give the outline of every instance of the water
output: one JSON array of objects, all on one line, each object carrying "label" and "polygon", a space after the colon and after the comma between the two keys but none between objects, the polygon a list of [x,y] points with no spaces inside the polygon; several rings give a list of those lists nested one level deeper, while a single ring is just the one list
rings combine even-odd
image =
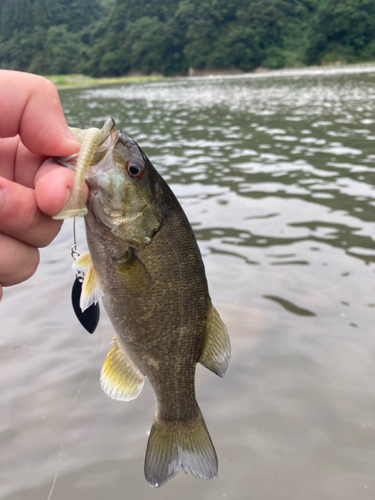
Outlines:
[{"label": "water", "polygon": [[[53,244],[43,251],[39,272],[28,282],[5,290],[1,308],[0,370],[0,497],[5,500],[47,500],[57,470],[57,480],[51,499],[201,499],[308,500],[327,499],[332,500],[373,499],[375,492],[375,276],[374,213],[375,198],[373,166],[375,158],[375,67],[327,71],[295,71],[244,77],[196,78],[146,84],[60,91],[69,124],[80,127],[101,126],[108,116],[113,116],[120,128],[139,143],[178,196],[195,230],[205,263],[212,297],[229,329],[234,350],[231,365],[223,381],[200,366],[197,371],[197,395],[220,460],[219,478],[211,483],[180,474],[159,490],[152,490],[143,479],[143,460],[154,409],[154,395],[148,383],[137,400],[125,403],[113,401],[102,393],[97,379],[114,331],[104,313],[98,330],[92,337],[77,323],[70,305],[72,224],[69,220]],[[83,223],[78,221],[78,245],[81,252],[85,250]]]}]

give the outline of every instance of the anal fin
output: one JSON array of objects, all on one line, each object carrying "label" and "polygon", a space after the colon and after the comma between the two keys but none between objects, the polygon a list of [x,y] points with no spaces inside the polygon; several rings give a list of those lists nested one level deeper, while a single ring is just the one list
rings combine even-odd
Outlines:
[{"label": "anal fin", "polygon": [[214,306],[210,303],[207,315],[205,339],[201,356],[199,362],[204,366],[221,377],[223,377],[228,367],[231,354],[231,347],[227,329]]},{"label": "anal fin", "polygon": [[143,387],[145,377],[138,369],[130,359],[126,351],[115,339],[114,344],[108,354],[101,371],[100,383],[102,388],[107,395],[116,400],[127,401],[134,399],[139,395]]}]

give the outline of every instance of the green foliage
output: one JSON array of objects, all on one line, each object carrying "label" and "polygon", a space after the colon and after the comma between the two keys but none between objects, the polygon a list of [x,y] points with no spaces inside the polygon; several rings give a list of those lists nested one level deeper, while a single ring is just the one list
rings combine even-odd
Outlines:
[{"label": "green foliage", "polygon": [[341,61],[353,62],[363,59],[374,59],[375,29],[375,0],[329,0],[322,4],[314,21],[306,50],[306,58],[308,63],[315,63]]},{"label": "green foliage", "polygon": [[131,68],[147,73],[157,72],[163,66],[163,62],[165,58],[168,44],[168,34],[165,29],[164,24],[156,17],[142,17],[129,25],[129,43]]},{"label": "green foliage", "polygon": [[218,69],[237,68],[248,72],[262,66],[269,69],[319,63],[367,61],[375,59],[375,0],[0,0],[0,67],[47,74],[83,73],[96,77],[104,76],[117,77],[130,73],[145,74],[161,73],[165,75],[187,74],[189,67],[202,69],[209,68]]},{"label": "green foliage", "polygon": [[33,25],[37,27],[42,27],[47,28],[48,26],[48,16],[44,5],[43,4],[42,0],[35,0],[32,13],[32,17]]}]

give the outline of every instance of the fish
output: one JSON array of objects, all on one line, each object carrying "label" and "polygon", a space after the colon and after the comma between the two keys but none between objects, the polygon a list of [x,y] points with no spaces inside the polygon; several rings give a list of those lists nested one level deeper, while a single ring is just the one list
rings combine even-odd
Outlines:
[{"label": "fish", "polygon": [[58,214],[58,218],[70,217],[75,211],[75,204],[82,205],[82,178],[86,179],[89,189],[85,219],[86,236],[89,252],[79,257],[72,266],[85,274],[80,302],[82,311],[101,298],[116,335],[101,371],[100,384],[105,393],[115,400],[128,401],[139,396],[147,376],[155,393],[156,407],[145,455],[144,474],[147,481],[152,487],[160,487],[177,474],[180,468],[198,478],[213,479],[218,476],[218,458],[195,395],[195,374],[197,362],[223,378],[230,361],[231,349],[228,331],[211,301],[202,257],[191,226],[179,202],[166,182],[154,167],[139,145],[124,133],[117,130],[114,120],[110,117],[101,130],[88,133],[84,131],[75,132],[83,143],[83,149],[91,151],[84,162],[79,162],[79,154],[60,160],[61,164],[77,170],[76,176],[80,178],[80,188],[72,191],[75,199],[68,201],[68,210]]}]

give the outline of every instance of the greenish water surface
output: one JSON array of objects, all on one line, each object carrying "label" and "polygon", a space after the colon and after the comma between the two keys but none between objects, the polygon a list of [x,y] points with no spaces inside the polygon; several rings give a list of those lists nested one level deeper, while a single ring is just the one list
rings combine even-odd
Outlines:
[{"label": "greenish water surface", "polygon": [[[154,409],[154,395],[148,383],[138,398],[126,404],[109,399],[99,388],[99,374],[114,332],[104,312],[98,331],[92,337],[77,323],[70,304],[72,224],[68,220],[54,243],[43,251],[39,272],[26,283],[6,290],[1,304],[0,371],[0,498],[7,500],[47,500],[57,471],[52,500],[194,499],[273,500],[334,500],[373,499],[375,495],[375,200],[374,177],[375,145],[375,67],[345,69],[290,71],[261,75],[186,79],[97,88],[63,90],[59,92],[70,125],[84,128],[101,125],[111,115],[120,129],[138,142],[177,195],[191,222],[202,251],[213,301],[226,323],[232,339],[233,353],[230,367],[223,381],[200,366],[197,371],[197,396],[219,458],[219,478],[212,482],[197,480],[182,472],[159,490],[150,489],[143,477],[143,460]],[[77,226],[79,252],[85,251],[83,220]]]}]

